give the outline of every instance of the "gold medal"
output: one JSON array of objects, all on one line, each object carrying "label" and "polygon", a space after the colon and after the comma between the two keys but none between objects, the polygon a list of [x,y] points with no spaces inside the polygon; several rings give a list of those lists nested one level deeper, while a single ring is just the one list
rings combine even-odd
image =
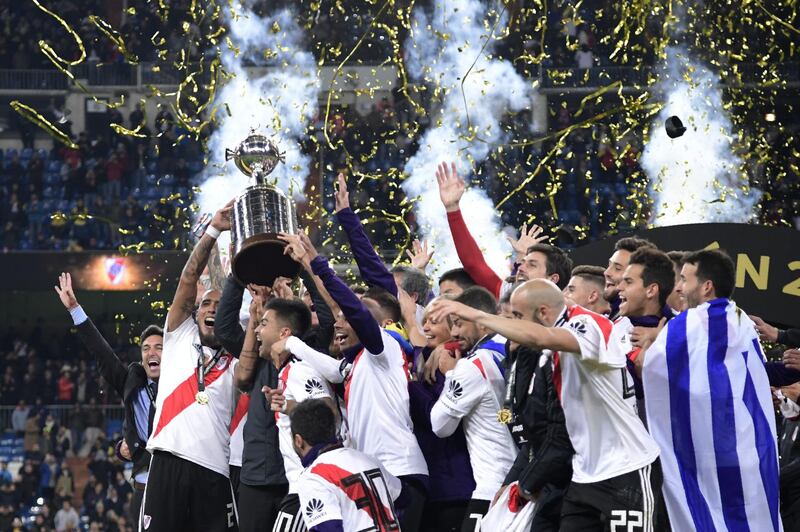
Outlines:
[{"label": "gold medal", "polygon": [[209,403],[209,398],[208,394],[204,391],[198,391],[196,394],[195,398],[197,403],[201,405],[205,405]]},{"label": "gold medal", "polygon": [[497,412],[497,421],[502,424],[509,424],[512,420],[512,413],[508,408],[503,408]]}]

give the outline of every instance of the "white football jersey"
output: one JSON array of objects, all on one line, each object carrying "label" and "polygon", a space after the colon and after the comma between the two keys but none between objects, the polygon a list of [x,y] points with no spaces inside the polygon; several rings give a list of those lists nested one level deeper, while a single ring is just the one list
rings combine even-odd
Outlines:
[{"label": "white football jersey", "polygon": [[248,415],[248,410],[250,399],[250,395],[246,393],[240,393],[236,403],[236,405],[229,429],[230,437],[230,451],[229,464],[233,466],[241,467],[242,463],[243,443],[243,431]]},{"label": "white football jersey", "polygon": [[619,476],[639,469],[653,462],[658,456],[659,450],[636,413],[636,401],[633,380],[626,366],[626,352],[613,330],[613,323],[605,317],[577,306],[568,307],[556,325],[570,332],[580,345],[580,353],[544,352],[552,357],[554,381],[565,415],[567,429],[575,452],[573,459],[573,483],[593,483]]},{"label": "white football jersey", "polygon": [[[238,360],[226,353],[222,353],[213,367],[209,368],[204,380],[208,404],[198,404],[195,396],[198,391],[197,368],[200,341],[198,327],[191,315],[173,331],[168,331],[165,325],[161,371],[152,433],[147,444],[148,451],[161,450],[175,455],[229,477],[230,434],[229,429],[234,410],[235,387],[234,382],[234,370]],[[213,358],[217,351],[207,347],[201,347],[206,355]]]},{"label": "white football jersey", "polygon": [[497,415],[502,406],[505,393],[505,380],[501,368],[502,360],[496,352],[486,349],[478,349],[468,357],[460,359],[453,370],[447,372],[442,393],[431,411],[431,422],[433,427],[442,426],[448,417],[461,418],[476,486],[471,499],[491,501],[502,484],[516,457],[517,450],[507,426],[497,421]]},{"label": "white football jersey", "polygon": [[379,531],[400,530],[393,503],[402,490],[400,481],[384,469],[382,465],[372,457],[353,449],[339,447],[320,454],[312,464],[302,472],[297,481],[301,512],[308,529],[328,521],[341,520],[344,531]]},{"label": "white football jersey", "polygon": [[[299,403],[308,399],[333,398],[334,394],[330,384],[324,379],[308,364],[299,360],[291,360],[279,371],[279,381],[283,388],[285,399]],[[283,457],[286,477],[289,483],[289,493],[296,493],[296,481],[303,469],[300,459],[293,447],[292,440],[290,416],[283,413],[276,412],[276,423],[279,430],[279,444],[281,453]]]},{"label": "white football jersey", "polygon": [[634,361],[639,355],[642,349],[632,344],[631,336],[634,326],[627,316],[621,316],[613,321],[614,333],[614,337],[618,339],[622,351],[630,360]]},{"label": "white football jersey", "polygon": [[[428,474],[427,465],[415,437],[409,411],[408,378],[407,363],[399,344],[388,332],[382,331],[384,349],[382,353],[374,354],[362,349],[352,364],[342,363],[339,368],[345,384],[344,396],[351,445],[356,449],[376,457],[386,469],[396,476]],[[288,350],[300,358],[304,358],[304,352],[315,351],[297,338],[291,336],[286,344]],[[310,354],[309,361],[315,355]]]}]

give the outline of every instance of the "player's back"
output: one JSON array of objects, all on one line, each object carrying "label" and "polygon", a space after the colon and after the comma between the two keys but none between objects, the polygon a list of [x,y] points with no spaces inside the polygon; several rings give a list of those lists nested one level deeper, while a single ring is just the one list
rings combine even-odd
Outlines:
[{"label": "player's back", "polygon": [[392,502],[399,496],[401,489],[400,481],[385,470],[376,459],[359,451],[338,445],[320,453],[309,467],[302,472],[297,482],[302,511],[306,526],[310,529],[323,523],[340,521],[342,530],[399,530],[399,523]]}]

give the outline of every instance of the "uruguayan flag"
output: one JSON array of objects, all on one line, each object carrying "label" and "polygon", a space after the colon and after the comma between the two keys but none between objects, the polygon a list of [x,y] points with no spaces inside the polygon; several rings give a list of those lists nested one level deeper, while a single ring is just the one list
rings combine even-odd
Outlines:
[{"label": "uruguayan flag", "polygon": [[762,353],[753,322],[728,299],[716,299],[682,313],[670,321],[646,353],[643,376],[649,430],[660,447],[664,481],[663,490],[672,527],[674,531],[782,531],[779,510],[779,481],[776,431],[769,385]]}]

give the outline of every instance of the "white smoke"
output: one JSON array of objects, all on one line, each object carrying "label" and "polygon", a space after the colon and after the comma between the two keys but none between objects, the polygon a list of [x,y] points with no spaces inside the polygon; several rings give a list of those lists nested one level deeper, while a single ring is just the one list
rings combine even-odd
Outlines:
[{"label": "white smoke", "polygon": [[[415,10],[413,32],[407,44],[409,73],[416,81],[424,81],[432,89],[438,87],[444,92],[440,109],[430,115],[431,125],[420,141],[420,148],[404,167],[408,177],[402,184],[408,197],[420,197],[415,206],[416,219],[424,236],[436,249],[434,270],[442,271],[459,265],[444,209],[440,201],[435,174],[436,165],[443,161],[455,161],[461,176],[468,176],[471,170],[468,161],[476,165],[486,158],[490,150],[506,138],[499,125],[504,113],[520,111],[531,104],[531,89],[508,61],[488,58],[492,45],[486,48],[466,79],[464,93],[471,123],[478,138],[471,139],[461,84],[489,34],[485,26],[488,8],[476,0],[455,2],[436,0],[430,17],[421,7]],[[460,206],[469,229],[481,248],[489,265],[502,276],[508,273],[507,258],[511,249],[501,229],[500,219],[485,191],[471,187],[464,195]]]},{"label": "white smoke", "polygon": [[[234,148],[249,135],[251,128],[273,139],[285,154],[285,163],[279,164],[270,176],[281,190],[291,194],[296,198],[302,197],[311,159],[300,151],[300,141],[306,137],[306,127],[316,112],[319,86],[315,60],[311,52],[306,50],[302,31],[295,19],[296,14],[287,8],[262,18],[238,2],[223,7],[233,49],[223,42],[221,56],[224,69],[235,77],[226,81],[217,94],[214,103],[218,125],[208,142],[209,163],[204,176],[198,201],[200,212],[214,212],[249,185],[249,178],[240,172],[231,161],[225,164],[225,148]],[[245,60],[250,65],[257,68],[245,68]]]},{"label": "white smoke", "polygon": [[[734,152],[732,124],[725,112],[718,77],[709,68],[692,58],[686,48],[679,46],[667,47],[666,61],[659,76],[659,90],[664,94],[666,104],[651,127],[649,140],[641,158],[641,164],[649,178],[649,189],[653,202],[652,223],[657,226],[712,222],[746,223],[754,218],[760,195],[758,190],[747,188],[748,180],[742,169],[742,159]],[[666,134],[664,123],[671,116],[679,117],[687,129],[683,136],[671,140]]]}]

